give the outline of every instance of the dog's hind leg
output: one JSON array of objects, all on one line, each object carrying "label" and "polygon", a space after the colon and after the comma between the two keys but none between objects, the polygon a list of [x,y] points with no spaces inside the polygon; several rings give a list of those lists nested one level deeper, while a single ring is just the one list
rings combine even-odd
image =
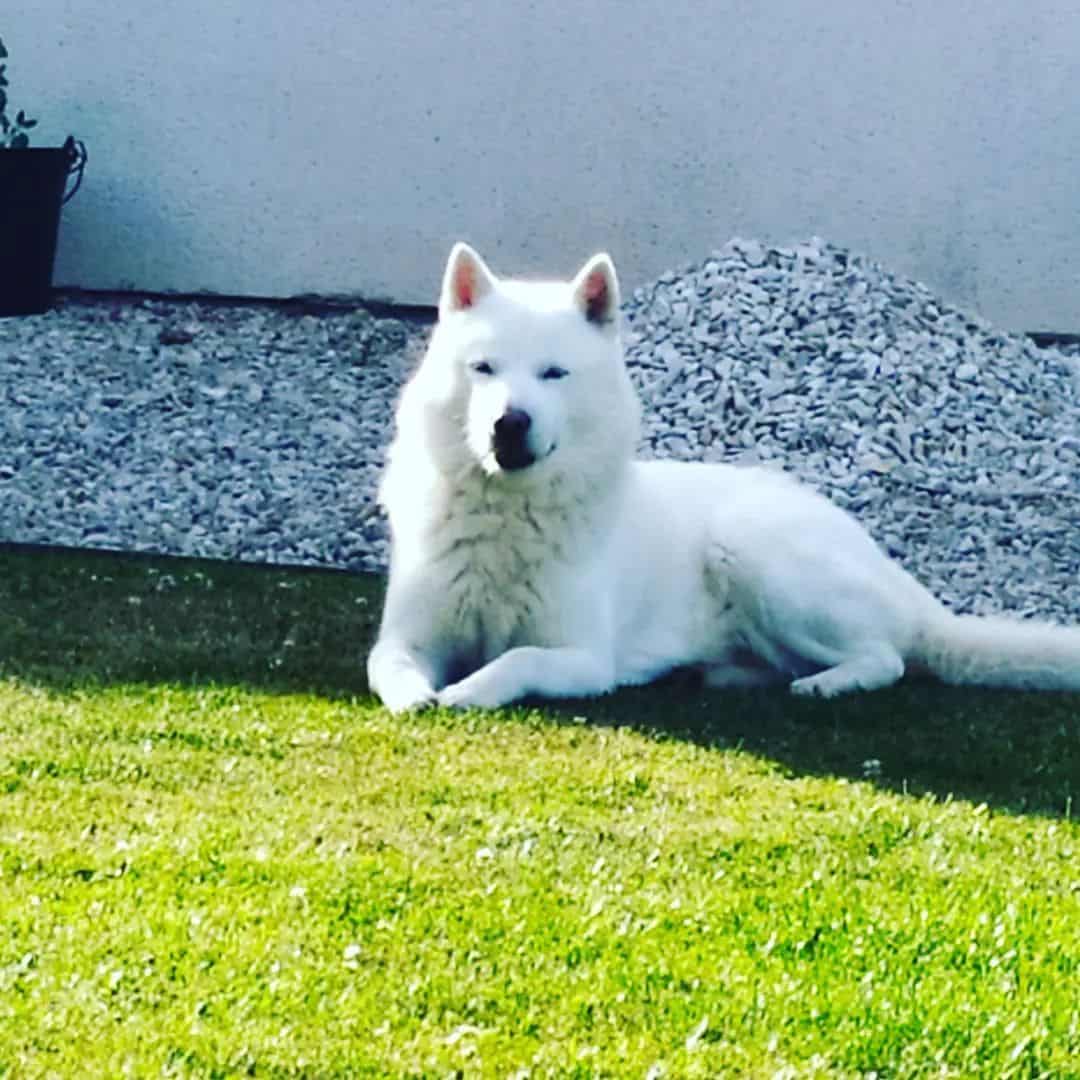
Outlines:
[{"label": "dog's hind leg", "polygon": [[905,668],[903,658],[895,648],[885,641],[871,644],[861,643],[857,653],[815,674],[796,679],[790,683],[790,691],[795,695],[806,696],[833,697],[843,693],[858,690],[868,691],[891,685],[903,676]]},{"label": "dog's hind leg", "polygon": [[830,698],[847,692],[875,690],[896,683],[905,672],[904,648],[912,636],[915,617],[912,605],[905,605],[905,598],[875,585],[870,575],[846,580],[840,575],[818,577],[824,588],[806,588],[785,568],[767,578],[751,602],[742,630],[750,650],[772,668],[787,675],[792,694]]}]

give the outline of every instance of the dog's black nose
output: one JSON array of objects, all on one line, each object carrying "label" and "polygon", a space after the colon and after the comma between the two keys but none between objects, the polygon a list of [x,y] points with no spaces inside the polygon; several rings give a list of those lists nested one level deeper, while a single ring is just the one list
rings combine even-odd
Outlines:
[{"label": "dog's black nose", "polygon": [[494,430],[496,439],[504,440],[508,443],[523,440],[531,425],[531,416],[522,409],[511,408],[495,421]]},{"label": "dog's black nose", "polygon": [[524,468],[533,463],[535,456],[529,448],[527,436],[531,426],[531,416],[523,410],[509,407],[495,422],[493,429],[492,446],[496,460],[501,468],[510,471]]}]

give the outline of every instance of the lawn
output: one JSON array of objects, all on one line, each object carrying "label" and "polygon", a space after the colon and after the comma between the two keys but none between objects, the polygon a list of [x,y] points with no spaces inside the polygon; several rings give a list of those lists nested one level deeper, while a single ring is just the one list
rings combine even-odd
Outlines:
[{"label": "lawn", "polygon": [[1080,1075],[1080,837],[1072,801],[1080,787],[1080,697],[960,691],[917,683],[838,702],[794,701],[781,692],[702,692],[688,676],[598,701],[390,718],[368,694],[361,661],[374,632],[383,582],[366,576],[0,546],[0,1076],[105,1076],[1060,1077]]}]

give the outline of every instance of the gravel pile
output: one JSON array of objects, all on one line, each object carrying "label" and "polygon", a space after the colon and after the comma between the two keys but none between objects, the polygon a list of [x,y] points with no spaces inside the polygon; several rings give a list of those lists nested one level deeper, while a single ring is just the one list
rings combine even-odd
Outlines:
[{"label": "gravel pile", "polygon": [[0,321],[0,540],[161,552],[241,560],[378,569],[385,565],[384,529],[374,497],[397,390],[407,374],[419,332],[399,320],[379,320],[362,310],[308,314],[281,306],[75,299],[42,316]]},{"label": "gravel pile", "polygon": [[[735,240],[713,256],[637,290],[626,302],[628,362],[647,407],[642,453],[676,458],[773,462],[791,470],[855,513],[887,548],[957,610],[1037,612],[1070,621],[1080,620],[1080,426],[1080,358],[1001,332],[945,303],[921,286],[845,250],[815,240],[790,250]],[[425,342],[425,327],[355,311],[177,301],[69,298],[45,316],[0,320],[0,540],[141,550],[237,559],[381,569],[386,563],[385,529],[373,499],[397,391]]]}]

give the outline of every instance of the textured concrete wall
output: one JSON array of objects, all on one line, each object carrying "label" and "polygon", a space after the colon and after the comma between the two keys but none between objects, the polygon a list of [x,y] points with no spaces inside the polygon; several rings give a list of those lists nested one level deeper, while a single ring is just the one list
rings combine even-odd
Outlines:
[{"label": "textured concrete wall", "polygon": [[119,0],[15,0],[18,18],[3,18],[14,103],[41,117],[41,132],[57,141],[71,130],[86,140],[92,157],[84,189],[64,212],[58,282],[92,288],[206,291],[239,294],[351,293],[406,302],[430,302],[449,243],[466,236],[503,270],[567,273],[598,246],[612,250],[628,286],[703,254],[736,233],[784,243],[817,234],[864,251],[1012,328],[1080,331],[1080,6],[1073,0],[828,0],[667,0],[657,3],[502,0],[377,4],[325,0],[305,7],[286,0],[195,0],[166,6]]}]

